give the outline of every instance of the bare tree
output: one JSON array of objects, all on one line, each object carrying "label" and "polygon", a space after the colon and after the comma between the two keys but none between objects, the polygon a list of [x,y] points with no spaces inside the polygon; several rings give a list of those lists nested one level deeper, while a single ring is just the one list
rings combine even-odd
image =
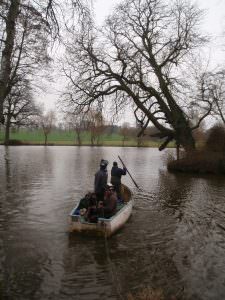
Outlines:
[{"label": "bare tree", "polygon": [[32,119],[33,116],[37,116],[40,112],[39,107],[35,103],[32,97],[31,90],[28,83],[21,83],[21,86],[14,86],[9,95],[8,95],[4,104],[5,127],[5,144],[9,144],[10,134],[10,128],[13,126],[19,127],[22,126],[29,126],[33,122]]},{"label": "bare tree", "polygon": [[[60,31],[65,27],[66,20],[64,19],[65,11],[71,12],[70,17],[73,21],[75,13],[84,16],[88,15],[89,17],[88,1],[84,0],[70,0],[66,1],[50,0],[37,1],[31,0],[11,0],[7,1],[0,1],[0,83],[0,123],[4,123],[3,108],[4,102],[12,87],[13,78],[22,64],[20,63],[22,54],[26,53],[26,57],[33,58],[37,48],[37,44],[39,41],[39,50],[41,41],[42,43],[42,52],[39,52],[40,56],[42,57],[50,43],[47,37],[51,37],[53,41],[57,38],[61,39]],[[20,37],[21,39],[21,47],[16,42]],[[26,35],[33,36],[24,42]],[[23,50],[25,44],[28,51]],[[21,30],[23,31],[22,36],[21,36]],[[18,54],[15,59],[16,53]],[[37,56],[35,58],[37,61]]]},{"label": "bare tree", "polygon": [[81,136],[82,132],[86,129],[88,129],[84,127],[87,126],[87,122],[85,122],[85,115],[82,114],[76,115],[72,113],[67,113],[65,117],[66,121],[66,122],[69,126],[69,129],[72,129],[76,134],[76,138],[79,146],[82,145],[82,140]]},{"label": "bare tree", "polygon": [[225,124],[225,70],[221,70],[214,73],[212,73],[208,74],[208,86],[207,86],[210,92],[210,95],[214,105],[213,106],[213,115],[224,124]]},{"label": "bare tree", "polygon": [[51,110],[51,111],[48,112],[44,114],[40,115],[40,124],[44,134],[45,140],[45,145],[47,145],[48,137],[48,136],[52,130],[56,120],[55,112]]},{"label": "bare tree", "polygon": [[202,12],[196,7],[186,1],[177,1],[167,4],[162,0],[125,0],[107,20],[103,28],[99,31],[93,32],[89,30],[76,35],[75,44],[68,45],[68,54],[64,68],[65,73],[68,79],[69,92],[64,94],[65,101],[78,108],[90,107],[97,101],[101,106],[106,99],[113,100],[115,112],[120,110],[127,105],[134,105],[135,115],[142,128],[140,135],[144,132],[150,121],[160,132],[160,137],[165,139],[160,149],[161,151],[173,139],[188,151],[195,148],[195,142],[191,131],[202,121],[200,119],[193,127],[189,121],[186,108],[189,101],[180,91],[184,88],[188,70],[182,77],[188,56],[204,43],[205,39],[199,34],[198,25]]},{"label": "bare tree", "polygon": [[130,132],[130,124],[128,122],[124,122],[121,127],[120,132],[120,133],[122,136],[122,144],[124,147],[125,140],[127,140],[129,136]]},{"label": "bare tree", "polygon": [[20,79],[23,83],[25,79],[31,81],[33,75],[42,67],[50,60],[47,54],[48,40],[46,33],[48,29],[48,26],[41,14],[30,6],[26,5],[26,1],[10,0],[7,7],[7,5],[2,4],[3,11],[0,18],[4,21],[1,33],[2,37],[0,61],[1,59],[0,76],[0,117],[2,116],[2,122],[4,122],[3,113],[4,100],[10,95],[13,86],[17,85]]},{"label": "bare tree", "polygon": [[90,110],[87,115],[88,125],[88,131],[90,132],[91,140],[91,144],[93,147],[95,143],[96,144],[99,145],[100,139],[101,136],[104,130],[104,120],[101,112],[99,111],[94,110]]},{"label": "bare tree", "polygon": [[[11,61],[14,47],[14,43],[16,31],[16,23],[19,13],[20,0],[13,0],[15,1],[10,1],[8,10],[4,15],[4,13],[2,9],[3,15],[2,12],[0,16],[5,22],[5,28],[3,29],[2,36],[4,31],[6,36],[4,41],[3,39],[1,43],[2,49],[1,57],[0,76],[0,122],[4,124],[3,111],[3,104],[7,94],[7,87],[10,79],[11,69]],[[6,10],[6,5],[5,3],[1,3],[1,8],[5,8]]]}]

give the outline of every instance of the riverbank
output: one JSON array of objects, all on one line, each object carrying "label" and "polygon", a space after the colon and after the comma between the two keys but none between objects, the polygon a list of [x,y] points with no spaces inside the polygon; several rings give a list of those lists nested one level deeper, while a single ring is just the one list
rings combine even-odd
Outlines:
[{"label": "riverbank", "polygon": [[[83,133],[82,136],[81,145],[75,140],[74,132],[60,131],[54,131],[49,134],[47,144],[45,145],[44,140],[43,133],[37,129],[33,131],[26,131],[12,132],[11,136],[15,139],[11,139],[8,145],[13,146],[65,146],[86,147],[123,147],[146,148],[159,148],[161,141],[157,140],[144,139],[141,142],[133,137],[129,137],[124,141],[122,136],[118,134],[106,134],[101,136],[98,141],[92,144],[91,142],[89,133]],[[225,159],[224,154],[218,154],[218,152],[198,150],[187,156],[183,152],[180,159],[176,161],[175,153],[169,155],[167,160],[165,163],[169,171],[175,173],[179,172],[197,174],[214,174],[225,175]],[[3,138],[3,134],[0,134],[0,144],[4,146]],[[170,148],[174,148],[174,143],[170,143],[168,147]],[[204,148],[203,144],[197,148]]]},{"label": "riverbank", "polygon": [[[78,143],[74,143],[69,141],[65,142],[66,141],[57,141],[49,142],[45,145],[44,143],[40,142],[28,141],[14,140],[10,140],[9,144],[7,145],[14,146],[75,146],[79,147],[86,146],[91,147],[89,146],[98,147],[134,147],[153,148],[158,148],[160,144],[160,143],[151,141],[147,143],[141,145],[137,145],[137,143],[130,141],[129,141],[122,143],[119,141],[109,142],[111,141],[105,141],[101,143],[95,144],[87,143],[83,143],[79,145]],[[174,148],[173,144],[172,143],[169,147],[170,148]],[[4,144],[3,140],[2,142],[1,140],[0,145],[4,145]]]},{"label": "riverbank", "polygon": [[[122,147],[154,147],[158,148],[160,145],[160,140],[151,139],[148,137],[143,138],[138,140],[136,136],[129,136],[125,138],[121,135],[117,133],[107,134],[103,134],[94,140],[92,140],[89,132],[83,132],[81,135],[81,143],[78,142],[76,135],[73,131],[55,130],[48,135],[47,142],[47,146],[99,146]],[[42,131],[37,129],[38,130],[22,130],[10,133],[10,141],[9,145],[45,145],[45,139],[44,135]],[[0,144],[4,144],[4,133],[2,130],[0,133]],[[171,143],[170,147],[173,147],[173,143]]]},{"label": "riverbank", "polygon": [[212,127],[209,132],[206,138],[204,143],[194,151],[190,152],[182,153],[181,159],[177,160],[172,159],[166,163],[169,171],[178,172],[190,173],[207,174],[212,174],[225,175],[225,130],[224,126],[217,125]]}]

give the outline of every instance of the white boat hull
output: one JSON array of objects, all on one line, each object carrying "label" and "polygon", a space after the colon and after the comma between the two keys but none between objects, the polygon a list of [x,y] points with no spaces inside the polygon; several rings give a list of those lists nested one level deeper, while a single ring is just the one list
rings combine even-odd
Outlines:
[{"label": "white boat hull", "polygon": [[110,218],[108,219],[102,218],[98,218],[98,222],[96,223],[90,223],[86,222],[82,216],[73,214],[75,213],[76,207],[73,209],[69,216],[69,220],[70,232],[89,233],[93,233],[94,235],[98,235],[108,237],[110,236],[123,227],[123,226],[127,221],[131,215],[132,214],[133,202],[131,193],[129,189],[125,186],[123,187],[128,191],[129,191],[130,196],[129,197],[129,201],[125,203],[125,205],[114,215]]}]

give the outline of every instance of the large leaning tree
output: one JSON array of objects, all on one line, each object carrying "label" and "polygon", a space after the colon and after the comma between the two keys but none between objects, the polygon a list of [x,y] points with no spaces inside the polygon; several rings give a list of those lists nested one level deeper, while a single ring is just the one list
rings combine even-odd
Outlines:
[{"label": "large leaning tree", "polygon": [[[64,72],[68,80],[68,88],[64,95],[65,103],[71,105],[71,109],[82,110],[88,107],[99,105],[104,106],[109,102],[113,103],[115,111],[120,111],[127,105],[132,106],[137,120],[142,126],[140,134],[142,134],[150,122],[160,131],[160,137],[165,139],[160,149],[164,149],[169,141],[175,140],[177,144],[182,146],[187,151],[195,149],[195,142],[191,131],[198,125],[190,123],[187,109],[190,101],[186,93],[188,89],[189,70],[186,68],[188,59],[207,41],[200,33],[199,24],[203,12],[185,0],[171,2],[162,0],[124,0],[107,19],[102,28],[93,30],[88,28],[75,34],[73,42],[67,45],[67,55],[64,66]],[[199,120],[203,120],[210,108],[206,106]]]},{"label": "large leaning tree", "polygon": [[[77,13],[83,16],[89,12],[86,4],[91,1],[85,0],[67,0],[63,1],[59,0],[44,0],[40,1],[30,0],[1,0],[0,3],[0,123],[4,123],[4,117],[3,112],[4,102],[10,93],[13,86],[12,84],[13,78],[19,68],[20,56],[20,47],[17,42],[20,37],[21,39],[20,43],[24,46],[25,36],[31,36],[30,31],[37,31],[33,35],[33,39],[28,40],[26,45],[29,50],[26,55],[31,58],[33,57],[37,47],[38,42],[42,42],[40,38],[41,36],[50,37],[47,45],[43,43],[42,48],[52,46],[51,42],[57,39],[62,40],[62,33],[65,21],[64,17],[67,11],[67,17],[74,20],[74,14]],[[15,64],[15,58],[16,52],[18,52],[17,61]],[[23,29],[23,35],[20,34]]]}]

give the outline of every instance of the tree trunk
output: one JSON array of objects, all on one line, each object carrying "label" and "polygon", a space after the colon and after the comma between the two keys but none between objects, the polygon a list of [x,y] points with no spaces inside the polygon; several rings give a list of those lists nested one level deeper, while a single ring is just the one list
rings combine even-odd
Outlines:
[{"label": "tree trunk", "polygon": [[98,146],[100,143],[100,135],[97,135],[96,142]]},{"label": "tree trunk", "polygon": [[0,122],[4,124],[3,107],[4,101],[7,95],[7,89],[9,86],[10,76],[11,70],[11,66],[13,51],[15,37],[16,29],[16,20],[18,16],[19,12],[20,0],[11,0],[10,3],[9,10],[6,19],[6,35],[5,46],[2,52],[1,64],[0,69]]},{"label": "tree trunk", "polygon": [[91,132],[91,145],[94,146],[94,141],[95,139],[93,134]]},{"label": "tree trunk", "polygon": [[180,145],[184,148],[186,152],[190,152],[194,150],[195,150],[195,141],[193,137],[192,132],[190,128],[187,124],[184,124],[184,126],[180,126],[180,127],[176,129],[175,136],[176,143]]},{"label": "tree trunk", "polygon": [[140,147],[141,147],[143,143],[143,139],[141,135],[140,137],[137,137],[137,146]]},{"label": "tree trunk", "polygon": [[176,144],[176,148],[177,160],[181,159],[180,158],[180,145],[178,144]]},{"label": "tree trunk", "polygon": [[77,138],[78,144],[80,147],[82,143],[81,136],[81,135],[79,131],[77,131]]},{"label": "tree trunk", "polygon": [[45,147],[47,144],[47,140],[48,136],[49,135],[45,134]]},{"label": "tree trunk", "polygon": [[10,136],[10,127],[11,123],[10,120],[10,116],[11,115],[7,114],[6,123],[5,131],[5,135],[4,144],[7,145],[9,144]]},{"label": "tree trunk", "polygon": [[[177,143],[184,147],[185,151],[189,152],[195,149],[195,143],[189,123],[182,108],[178,105],[173,96],[162,73],[162,69],[157,63],[155,57],[153,53],[151,53],[151,64],[154,70],[159,82],[160,88],[167,101],[168,105],[167,107],[159,94],[157,100],[168,121],[171,125],[174,131],[173,137]],[[157,128],[161,131],[163,129]],[[151,115],[149,117],[151,120]]]}]

